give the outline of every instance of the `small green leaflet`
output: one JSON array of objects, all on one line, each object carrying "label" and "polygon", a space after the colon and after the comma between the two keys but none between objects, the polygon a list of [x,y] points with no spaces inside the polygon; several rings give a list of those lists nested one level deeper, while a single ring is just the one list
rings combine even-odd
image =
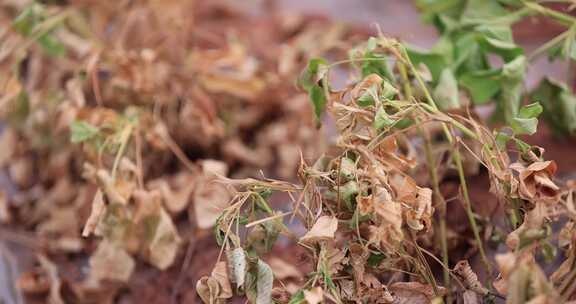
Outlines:
[{"label": "small green leaflet", "polygon": [[537,102],[524,106],[520,109],[517,117],[512,120],[511,126],[515,134],[519,135],[524,134],[532,135],[532,134],[536,133],[538,122],[537,117],[542,113],[543,109],[541,105]]},{"label": "small green leaflet", "polygon": [[318,84],[325,75],[319,75],[326,71],[321,71],[321,67],[326,65],[326,61],[320,58],[310,59],[306,68],[301,75],[298,82],[300,86],[308,92],[310,100],[311,99],[314,110],[317,126],[320,126],[321,122],[321,116],[324,111],[326,104],[326,98],[324,88]]},{"label": "small green leaflet", "polygon": [[453,73],[449,68],[445,68],[442,72],[437,86],[436,87],[433,92],[434,98],[441,110],[445,110],[456,109],[460,107],[458,85]]},{"label": "small green leaflet", "polygon": [[524,80],[526,68],[526,56],[520,56],[510,62],[505,64],[502,70],[501,81],[501,91],[498,105],[500,112],[503,116],[505,123],[512,124],[515,117],[517,116],[520,105],[524,87]]},{"label": "small green leaflet", "polygon": [[80,143],[89,140],[93,138],[98,134],[100,130],[96,127],[84,121],[75,121],[70,125],[71,137],[71,143]]},{"label": "small green leaflet", "polygon": [[365,77],[371,74],[376,74],[382,77],[391,81],[395,78],[388,64],[387,60],[387,56],[380,54],[374,52],[377,46],[377,39],[371,36],[368,41],[362,57],[362,61],[361,66],[362,77]]},{"label": "small green leaflet", "polygon": [[566,85],[547,78],[542,80],[538,87],[531,94],[531,100],[533,100],[541,103],[543,107],[543,117],[555,133],[559,135],[572,135],[576,134],[576,96],[570,92]]},{"label": "small green leaflet", "polygon": [[373,127],[377,130],[379,130],[383,128],[394,124],[395,122],[394,120],[390,118],[388,114],[386,112],[383,106],[380,106],[377,111],[374,118]]},{"label": "small green leaflet", "polygon": [[[43,6],[36,3],[33,4],[25,8],[13,21],[12,25],[15,30],[24,36],[34,38],[46,53],[52,56],[60,56],[65,54],[66,50],[65,46],[52,34],[53,30],[62,22],[53,22],[50,28],[38,30],[42,27],[40,26],[45,24],[47,20],[46,13]],[[60,18],[58,17],[49,17],[52,18]]]},{"label": "small green leaflet", "polygon": [[459,80],[461,85],[468,90],[474,104],[478,105],[487,103],[499,92],[500,88],[499,76],[501,72],[500,70],[487,70],[483,71],[472,71],[462,75]]},{"label": "small green leaflet", "polygon": [[301,289],[300,289],[291,297],[289,303],[287,304],[300,304],[305,303],[305,299],[303,290]]}]

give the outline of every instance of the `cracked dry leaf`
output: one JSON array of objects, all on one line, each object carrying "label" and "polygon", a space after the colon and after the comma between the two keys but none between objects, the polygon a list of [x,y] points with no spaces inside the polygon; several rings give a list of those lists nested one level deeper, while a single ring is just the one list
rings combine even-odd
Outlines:
[{"label": "cracked dry leaf", "polygon": [[338,228],[338,219],[335,217],[325,215],[327,216],[321,216],[307,233],[299,239],[302,242],[316,242],[333,239]]},{"label": "cracked dry leaf", "polygon": [[125,282],[129,279],[135,267],[135,263],[132,257],[122,248],[118,245],[105,239],[100,242],[98,247],[89,260],[90,270],[89,281],[97,283],[103,280],[115,280]]},{"label": "cracked dry leaf", "polygon": [[509,167],[519,172],[519,186],[518,191],[521,198],[531,201],[536,200],[540,200],[551,203],[556,202],[558,199],[560,188],[551,180],[558,169],[555,161],[539,161],[531,164],[527,167],[525,167],[518,163],[513,164]]},{"label": "cracked dry leaf", "polygon": [[303,292],[304,294],[304,298],[308,304],[317,304],[322,303],[323,299],[323,291],[321,287],[315,287],[313,288],[308,290],[304,290]]}]

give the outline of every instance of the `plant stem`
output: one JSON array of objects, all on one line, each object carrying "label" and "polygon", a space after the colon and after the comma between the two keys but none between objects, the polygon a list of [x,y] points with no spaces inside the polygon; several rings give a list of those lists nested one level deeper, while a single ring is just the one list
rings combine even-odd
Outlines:
[{"label": "plant stem", "polygon": [[576,23],[576,18],[567,14],[545,7],[539,4],[533,2],[523,1],[524,6],[530,9],[539,14],[549,17],[562,24],[566,26],[571,26]]},{"label": "plant stem", "polygon": [[[439,208],[439,221],[440,239],[442,255],[442,261],[445,267],[443,267],[443,276],[444,286],[450,291],[450,285],[449,260],[447,244],[446,217],[446,202],[440,191],[438,175],[436,169],[436,163],[433,156],[431,140],[429,135],[419,124],[417,130],[425,140],[425,145],[424,145],[428,168],[432,183],[433,190],[435,194]],[[406,70],[405,65],[399,65],[399,70],[404,82],[404,88],[405,94],[408,100],[411,100],[413,96],[412,91]],[[448,303],[452,302],[450,293],[448,293]]]},{"label": "plant stem", "polygon": [[[467,186],[466,179],[463,168],[461,155],[457,145],[460,143],[454,141],[455,140],[446,123],[441,123],[446,137],[451,144],[455,144],[454,155],[453,160],[457,168],[463,195],[463,201],[469,222],[479,249],[480,254],[488,273],[490,273],[492,268],[483,248],[483,244],[472,209]],[[428,103],[433,110],[438,113],[442,113],[438,108],[425,83],[414,66],[403,45],[399,46],[402,58],[406,62],[412,71],[417,81],[424,93]],[[464,128],[474,135],[472,138],[478,139],[476,134],[466,128]],[[467,134],[469,132],[463,132]]]},{"label": "plant stem", "polygon": [[485,253],[482,243],[479,230],[472,211],[471,202],[469,196],[467,184],[463,167],[462,162],[460,151],[458,145],[454,149],[454,161],[457,167],[459,177],[461,185],[464,206],[466,211],[467,216],[469,221],[475,238],[478,244],[479,251],[482,259],[487,268],[487,273],[491,273],[492,268],[488,259]]}]

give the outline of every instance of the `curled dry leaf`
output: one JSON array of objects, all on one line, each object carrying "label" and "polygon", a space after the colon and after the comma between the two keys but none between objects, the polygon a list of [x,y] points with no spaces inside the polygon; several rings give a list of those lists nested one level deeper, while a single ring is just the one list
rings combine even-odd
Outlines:
[{"label": "curled dry leaf", "polygon": [[459,277],[466,288],[481,295],[486,295],[489,291],[482,284],[479,280],[478,277],[471,267],[467,260],[461,260],[455,265],[454,270],[455,275]]},{"label": "curled dry leaf", "polygon": [[228,270],[225,262],[221,261],[216,264],[212,271],[211,276],[213,278],[219,283],[220,289],[219,297],[224,299],[231,298],[233,294],[228,274]]},{"label": "curled dry leaf", "polygon": [[390,179],[390,185],[396,194],[395,199],[400,202],[404,203],[411,208],[405,208],[404,215],[405,216],[407,225],[414,230],[419,231],[425,229],[429,229],[431,226],[431,217],[433,212],[432,203],[432,191],[428,188],[418,187],[415,182],[411,177],[398,174],[393,174]]},{"label": "curled dry leaf", "polygon": [[82,237],[87,237],[94,233],[105,212],[106,206],[104,200],[103,194],[101,190],[97,190],[94,196],[91,208],[91,212],[87,220],[82,233]]},{"label": "curled dry leaf", "polygon": [[511,168],[519,172],[519,186],[518,191],[521,198],[531,201],[537,201],[541,200],[547,202],[555,202],[558,200],[559,192],[559,188],[552,180],[557,170],[557,166],[555,161],[537,161],[525,167],[518,163],[512,164]]},{"label": "curled dry leaf", "polygon": [[338,228],[338,219],[335,217],[326,215],[318,218],[316,222],[308,232],[303,236],[300,239],[301,242],[316,242],[333,239]]}]

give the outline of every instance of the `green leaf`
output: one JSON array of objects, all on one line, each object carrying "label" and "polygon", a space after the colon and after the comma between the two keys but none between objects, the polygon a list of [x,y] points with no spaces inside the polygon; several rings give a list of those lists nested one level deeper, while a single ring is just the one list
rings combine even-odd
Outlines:
[{"label": "green leaf", "polygon": [[468,73],[462,75],[459,80],[461,85],[468,90],[474,104],[483,104],[491,100],[500,90],[500,70],[487,70],[483,71],[475,71]]},{"label": "green leaf", "polygon": [[490,66],[487,60],[484,52],[481,48],[477,37],[477,33],[473,32],[463,32],[454,37],[454,54],[455,58],[453,67],[458,75],[467,72],[475,72],[479,70],[486,70],[490,68]]},{"label": "green leaf", "polygon": [[375,114],[373,125],[373,127],[377,130],[379,130],[385,127],[393,125],[396,122],[392,119],[391,119],[385,110],[383,106],[380,106]]},{"label": "green leaf", "polygon": [[343,199],[347,206],[350,210],[354,210],[353,203],[355,196],[358,194],[359,190],[358,184],[354,181],[350,181],[340,186],[339,189],[341,199]]},{"label": "green leaf", "polygon": [[[14,19],[12,25],[15,30],[24,36],[31,37],[31,35],[35,35],[34,32],[42,22],[46,20],[46,14],[44,9],[40,4],[33,3],[33,4],[24,9],[21,14]],[[56,37],[52,35],[52,30],[51,30],[37,37],[36,40],[47,54],[53,56],[57,56],[64,55],[66,51],[64,44],[59,41]],[[58,24],[53,25],[57,26]]]},{"label": "green leaf", "polygon": [[576,134],[576,98],[566,86],[566,85],[548,78],[544,78],[537,88],[531,93],[531,100],[536,101],[541,103],[543,107],[543,117],[548,124],[557,135],[572,135]]},{"label": "green leaf", "polygon": [[416,0],[416,5],[420,10],[424,21],[429,22],[434,22],[440,31],[443,32],[447,29],[444,26],[446,20],[451,19],[455,19],[460,15],[466,1],[456,0]]},{"label": "green leaf", "polygon": [[511,124],[514,118],[516,118],[521,102],[522,94],[524,86],[524,80],[526,68],[526,60],[525,56],[520,56],[503,66],[501,80],[501,92],[497,111],[503,116],[505,122]]},{"label": "green leaf", "polygon": [[463,23],[482,23],[492,18],[506,15],[507,11],[501,4],[496,1],[490,0],[466,0],[466,5],[462,14],[461,19]]},{"label": "green leaf", "polygon": [[339,172],[340,170],[340,176],[346,181],[354,179],[356,175],[356,163],[351,159],[347,157],[342,157],[340,161]]},{"label": "green leaf", "polygon": [[449,62],[444,54],[436,53],[432,51],[427,51],[411,47],[406,48],[409,58],[415,66],[418,67],[418,65],[423,64],[429,69],[431,74],[434,81],[438,80],[442,71],[445,67],[449,65]]},{"label": "green leaf", "polygon": [[269,265],[263,261],[259,259],[257,266],[257,275],[256,288],[257,292],[256,299],[256,304],[272,304],[272,297],[273,279],[274,281],[273,273]]},{"label": "green leaf", "polygon": [[312,102],[316,121],[317,126],[320,126],[322,113],[324,112],[326,105],[326,97],[324,91],[320,86],[316,85],[314,85],[309,91],[309,97]]},{"label": "green leaf", "polygon": [[532,135],[536,132],[538,123],[537,117],[541,114],[543,110],[542,106],[538,103],[534,103],[525,106],[521,108],[519,112],[517,117],[512,120],[511,126],[515,134],[519,135],[524,134]]},{"label": "green leaf", "polygon": [[41,9],[41,6],[37,4],[34,4],[27,7],[16,17],[12,23],[13,28],[22,35],[27,36],[31,33],[35,25],[39,22],[38,13],[37,11]]},{"label": "green leaf", "polygon": [[502,131],[500,131],[496,133],[495,138],[496,145],[501,149],[505,149],[507,143],[512,137],[512,135],[510,135]]},{"label": "green leaf", "polygon": [[387,61],[388,57],[383,54],[379,54],[374,52],[377,46],[377,39],[373,37],[369,37],[366,48],[362,57],[361,69],[362,77],[365,77],[371,74],[376,74],[382,77],[391,81],[394,81],[394,76],[389,66]]},{"label": "green leaf", "polygon": [[383,81],[382,83],[380,97],[383,99],[391,99],[395,97],[399,92],[397,88],[395,87],[387,81]]},{"label": "green leaf", "polygon": [[320,68],[321,66],[326,65],[326,61],[321,58],[313,58],[308,62],[307,66],[302,73],[298,81],[298,83],[301,87],[307,91],[309,91],[313,86],[317,85],[318,81],[317,77],[319,76]]},{"label": "green leaf", "polygon": [[460,107],[459,98],[458,84],[452,72],[449,68],[445,68],[442,72],[437,86],[436,87],[433,92],[434,98],[441,110],[446,110],[455,109]]},{"label": "green leaf", "polygon": [[305,303],[305,299],[303,290],[301,289],[300,289],[291,297],[289,302],[287,303],[290,304],[301,304]]},{"label": "green leaf", "polygon": [[46,53],[51,56],[62,56],[66,54],[66,49],[63,43],[58,40],[53,36],[48,34],[47,34],[40,36],[37,41],[43,48]]},{"label": "green leaf", "polygon": [[312,103],[316,120],[317,126],[320,126],[321,122],[321,117],[326,105],[326,98],[324,90],[319,84],[324,76],[325,78],[325,70],[320,68],[326,64],[326,61],[320,58],[314,58],[309,61],[307,67],[302,73],[298,81],[299,85],[308,92],[309,97]]},{"label": "green leaf", "polygon": [[378,86],[377,84],[373,84],[364,90],[362,94],[357,100],[358,105],[365,107],[374,105],[376,101],[378,98]]},{"label": "green leaf", "polygon": [[73,121],[70,127],[71,133],[71,143],[80,143],[91,139],[95,137],[100,131],[98,128],[84,121]]}]

